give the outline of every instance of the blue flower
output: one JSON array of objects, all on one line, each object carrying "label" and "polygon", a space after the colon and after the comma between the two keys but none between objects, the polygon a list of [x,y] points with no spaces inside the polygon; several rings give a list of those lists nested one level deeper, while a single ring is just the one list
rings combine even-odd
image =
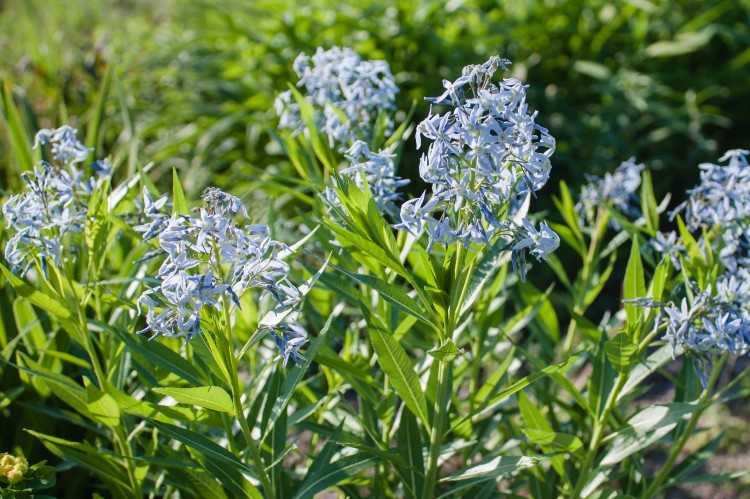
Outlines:
[{"label": "blue flower", "polygon": [[536,123],[536,113],[529,111],[526,101],[526,86],[511,77],[493,82],[496,71],[507,68],[509,62],[494,56],[483,64],[466,66],[457,80],[443,82],[444,91],[440,96],[426,99],[436,105],[448,106],[448,111],[436,114],[431,108],[429,115],[417,126],[415,138],[418,150],[422,147],[422,138],[430,140],[427,150],[421,157],[419,168],[421,178],[430,185],[430,197],[426,193],[401,205],[401,222],[395,226],[417,235],[427,232],[429,248],[436,244],[449,244],[456,241],[485,244],[499,235],[516,242],[516,261],[520,263],[523,251],[531,251],[537,258],[546,256],[557,247],[558,238],[545,223],[538,232],[518,211],[526,198],[542,188],[548,180],[551,168],[550,158],[555,148],[555,141],[546,129]]},{"label": "blue flower", "polygon": [[[136,228],[144,234],[144,240],[156,240],[163,260],[158,270],[155,282],[144,291],[139,299],[139,307],[147,308],[145,332],[149,331],[154,335],[177,336],[189,339],[200,332],[200,313],[203,307],[220,308],[224,302],[240,306],[240,298],[248,289],[256,289],[268,296],[276,303],[274,308],[294,309],[302,300],[302,293],[289,279],[289,265],[282,259],[287,247],[271,238],[268,226],[244,223],[248,213],[239,198],[215,188],[208,188],[203,195],[204,206],[194,215],[168,215],[163,212],[169,202],[165,196],[155,200],[144,190],[142,207],[143,215],[148,221]],[[277,337],[284,361],[300,359],[298,350],[305,340],[304,330],[293,322],[294,314],[287,313],[284,320],[270,329]]]},{"label": "blue flower", "polygon": [[[349,165],[338,171],[341,176],[351,179],[359,189],[363,189],[366,182],[377,206],[382,211],[393,215],[396,211],[396,201],[401,197],[397,190],[410,182],[395,175],[394,154],[387,150],[372,152],[364,141],[356,140],[344,154]],[[326,201],[333,206],[340,206],[340,202],[334,189],[329,188],[324,192]]]},{"label": "blue flower", "polygon": [[82,162],[86,160],[90,154],[90,150],[77,140],[77,130],[67,125],[64,125],[56,129],[43,129],[38,131],[35,137],[34,148],[43,145],[51,144],[51,151],[54,159],[67,164],[72,164]]},{"label": "blue flower", "polygon": [[34,259],[38,258],[44,272],[50,261],[59,266],[63,264],[65,257],[74,256],[80,242],[78,238],[85,224],[89,198],[95,187],[109,176],[111,169],[106,161],[96,161],[92,166],[93,176],[87,176],[76,167],[76,163],[84,161],[90,152],[76,140],[74,128],[64,126],[54,130],[48,129],[42,130],[37,134],[35,146],[51,145],[53,158],[59,162],[53,164],[42,160],[31,172],[24,172],[21,177],[25,185],[25,190],[8,198],[1,209],[11,236],[4,249],[5,258],[16,273],[25,273],[32,267]]},{"label": "blue flower", "polygon": [[675,230],[668,233],[657,232],[654,238],[649,243],[658,254],[669,257],[675,269],[680,270],[681,266],[679,258],[685,251],[685,247],[679,240]]},{"label": "blue flower", "polygon": [[[314,119],[316,126],[327,135],[332,145],[345,149],[358,139],[368,142],[372,139],[375,124],[382,112],[395,109],[395,95],[399,92],[388,65],[385,61],[365,60],[349,48],[334,47],[327,50],[320,48],[311,56],[300,54],[294,62],[293,67],[299,78],[297,86],[304,90],[305,98],[315,109]],[[280,119],[279,127],[290,129],[297,133],[306,131],[301,118],[299,108],[290,91],[279,94],[274,105]],[[391,120],[387,120],[385,129],[390,130],[392,126]]]},{"label": "blue flower", "polygon": [[[637,192],[641,183],[641,174],[646,165],[636,163],[633,157],[621,163],[612,173],[607,173],[602,177],[587,175],[588,183],[581,188],[580,199],[576,206],[576,210],[582,219],[582,225],[589,225],[593,222],[597,207],[611,205],[630,218],[635,219],[641,216]],[[612,220],[613,227],[618,228],[617,222]]]}]

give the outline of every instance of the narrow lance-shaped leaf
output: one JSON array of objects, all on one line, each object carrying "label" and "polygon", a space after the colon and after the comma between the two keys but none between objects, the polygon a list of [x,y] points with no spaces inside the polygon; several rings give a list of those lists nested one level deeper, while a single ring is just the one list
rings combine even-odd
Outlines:
[{"label": "narrow lance-shaped leaf", "polygon": [[675,428],[679,422],[686,418],[700,406],[694,403],[674,403],[667,405],[656,405],[648,407],[631,418],[626,426],[614,434],[609,449],[600,464],[604,466],[616,464],[634,453],[646,448],[656,442]]},{"label": "narrow lance-shaped leaf", "polygon": [[173,207],[173,214],[178,215],[189,215],[189,209],[182,185],[178,174],[176,168],[172,168],[173,193],[172,197]]},{"label": "narrow lance-shaped leaf", "polygon": [[106,71],[100,85],[96,100],[96,104],[91,110],[90,120],[87,129],[86,142],[86,146],[93,150],[95,158],[96,157],[101,139],[101,131],[105,115],[106,105],[111,86],[112,76],[114,66],[110,66]]},{"label": "narrow lance-shaped leaf", "polygon": [[401,415],[399,427],[397,433],[397,439],[399,442],[398,449],[401,456],[406,465],[403,475],[406,476],[408,483],[405,484],[412,494],[417,498],[421,497],[424,480],[424,462],[421,436],[416,419],[411,411],[404,410]]},{"label": "narrow lance-shaped leaf", "polygon": [[406,405],[422,422],[426,428],[430,428],[427,412],[427,405],[425,396],[411,361],[401,345],[389,334],[378,327],[370,327],[370,340],[378,356],[378,360],[383,370],[389,377],[394,388]]},{"label": "narrow lance-shaped leaf", "polygon": [[612,365],[619,371],[626,371],[630,366],[637,352],[637,346],[632,342],[630,337],[625,333],[619,333],[613,338],[607,341],[605,345],[605,350],[607,358]]},{"label": "narrow lance-shaped leaf", "polygon": [[403,312],[411,315],[436,329],[437,327],[423,306],[414,299],[409,296],[403,289],[399,287],[372,276],[354,273],[341,268],[336,269],[354,280],[371,288],[376,290],[384,299]]},{"label": "narrow lance-shaped leaf", "polygon": [[[640,254],[639,238],[635,236],[632,242],[631,249],[624,280],[623,293],[623,298],[627,300],[644,297],[646,293],[644,271]],[[640,309],[634,304],[626,302],[625,307],[628,324],[634,326],[638,320],[640,313]]]},{"label": "narrow lance-shaped leaf", "polygon": [[69,460],[86,468],[100,477],[105,483],[114,488],[115,497],[126,497],[125,491],[130,491],[130,484],[124,468],[112,461],[112,459],[102,454],[95,448],[88,444],[66,440],[27,429],[25,431],[39,439],[48,450],[60,458]]},{"label": "narrow lance-shaped leaf", "polygon": [[659,230],[659,218],[656,198],[654,192],[652,178],[649,170],[643,172],[642,176],[641,193],[641,208],[646,221],[646,225],[652,236]]},{"label": "narrow lance-shaped leaf", "polygon": [[155,393],[174,398],[178,403],[196,406],[229,414],[233,414],[234,410],[232,400],[228,393],[222,388],[218,386],[201,386],[197,387],[159,387],[152,390]]},{"label": "narrow lance-shaped leaf", "polygon": [[31,146],[19,113],[12,96],[12,90],[10,82],[4,80],[2,90],[2,106],[3,116],[10,138],[12,149],[20,171],[28,171],[33,169],[33,158]]},{"label": "narrow lance-shaped leaf", "polygon": [[304,482],[292,499],[311,499],[318,493],[332,486],[340,483],[353,475],[360,470],[372,466],[376,461],[375,457],[365,455],[364,453],[358,453],[337,460],[320,469],[317,473]]},{"label": "narrow lance-shaped leaf", "polygon": [[536,465],[541,461],[539,458],[524,456],[498,456],[481,463],[467,468],[457,473],[448,476],[441,479],[440,482],[444,484],[454,484],[439,497],[454,497],[457,492],[466,488],[491,480],[497,480],[505,476]]}]

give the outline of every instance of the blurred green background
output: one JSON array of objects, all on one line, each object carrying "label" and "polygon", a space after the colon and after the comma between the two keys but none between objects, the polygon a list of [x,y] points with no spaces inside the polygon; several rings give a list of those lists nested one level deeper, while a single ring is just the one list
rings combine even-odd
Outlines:
[{"label": "blurred green background", "polygon": [[[548,195],[561,179],[578,186],[586,173],[602,173],[633,155],[655,171],[657,193],[680,193],[695,182],[698,162],[714,160],[726,149],[747,146],[750,58],[750,0],[610,1],[515,0],[509,3],[475,0],[428,1],[318,0],[303,2],[292,0],[70,1],[7,0],[0,2],[0,70],[5,98],[14,98],[30,136],[35,128],[69,122],[83,129],[93,113],[99,89],[108,72],[113,76],[106,105],[105,148],[122,167],[117,174],[125,176],[138,164],[157,162],[157,173],[177,166],[193,196],[208,183],[230,186],[242,196],[259,170],[284,162],[268,133],[277,123],[272,108],[273,97],[292,79],[291,62],[300,51],[312,52],[317,46],[347,45],[367,57],[387,59],[401,88],[400,107],[405,110],[416,99],[418,120],[427,112],[423,97],[439,93],[442,78],[454,78],[463,66],[499,54],[513,60],[512,73],[530,84],[529,101],[558,141]],[[0,183],[8,185],[17,173],[6,133],[0,137]],[[417,154],[411,140],[402,164],[402,174],[414,178]],[[544,207],[549,196],[542,193],[539,201]]]}]

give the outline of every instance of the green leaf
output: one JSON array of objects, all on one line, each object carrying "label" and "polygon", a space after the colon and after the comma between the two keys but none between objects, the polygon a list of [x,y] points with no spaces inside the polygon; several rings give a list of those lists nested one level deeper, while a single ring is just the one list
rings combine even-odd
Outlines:
[{"label": "green leaf", "polygon": [[87,378],[84,379],[86,385],[87,403],[87,407],[90,414],[95,420],[102,424],[111,428],[115,428],[119,426],[120,422],[120,409],[118,403],[109,393],[103,392],[89,382]]},{"label": "green leaf", "polygon": [[229,394],[222,388],[218,386],[200,386],[198,387],[179,388],[175,387],[161,387],[152,389],[153,392],[174,398],[178,403],[197,406],[203,408],[230,414],[234,414],[234,409],[232,400]]},{"label": "green leaf", "polygon": [[607,283],[615,267],[617,259],[617,252],[611,252],[607,265],[602,272],[597,271],[591,276],[591,280],[585,290],[583,301],[584,308],[586,308],[592,304],[600,294],[602,290]]},{"label": "green leaf", "polygon": [[308,141],[317,158],[328,172],[335,172],[335,160],[328,144],[321,136],[318,130],[315,119],[315,111],[309,101],[301,94],[297,88],[290,84],[289,88],[299,108],[301,117],[309,137],[301,137],[300,140]]},{"label": "green leaf", "polygon": [[560,193],[560,197],[559,199],[553,196],[553,201],[565,222],[581,245],[584,243],[584,238],[579,223],[578,215],[575,208],[575,202],[574,202],[567,184],[562,180],[559,185]]},{"label": "green leaf", "polygon": [[632,342],[628,334],[624,333],[620,333],[608,340],[605,345],[605,349],[608,361],[619,371],[626,371],[630,366],[637,352],[637,345]]},{"label": "green leaf", "polygon": [[542,327],[549,337],[551,339],[556,342],[560,339],[559,323],[555,309],[551,302],[547,297],[549,291],[542,293],[529,282],[523,282],[519,284],[520,292],[525,304],[534,306],[538,303],[538,312],[535,319]]},{"label": "green leaf", "polygon": [[704,257],[702,252],[700,246],[687,228],[681,216],[677,215],[677,220],[678,228],[682,242],[686,246],[687,253],[691,260],[695,260],[702,263],[704,262]]},{"label": "green leaf", "polygon": [[404,119],[397,129],[390,136],[381,149],[386,149],[395,144],[401,142],[402,146],[404,141],[407,139],[412,129],[411,124],[411,120],[417,107],[417,100],[412,100],[411,106]]},{"label": "green leaf", "polygon": [[671,266],[670,258],[666,255],[655,269],[652,279],[649,285],[649,290],[648,294],[654,301],[660,301],[663,295]]},{"label": "green leaf", "polygon": [[615,373],[611,363],[607,362],[606,347],[606,342],[601,338],[598,344],[596,355],[593,361],[593,368],[588,387],[588,403],[590,412],[597,418],[603,413],[605,403],[614,385]]},{"label": "green leaf", "polygon": [[611,72],[607,66],[596,62],[584,60],[576,60],[573,65],[573,69],[578,72],[599,80],[606,80],[610,78]]},{"label": "green leaf", "polygon": [[659,223],[658,204],[654,192],[652,179],[650,171],[647,170],[642,173],[641,194],[641,207],[646,223],[646,225],[653,237],[659,229]]},{"label": "green leaf", "polygon": [[425,396],[411,361],[402,347],[390,334],[378,327],[370,327],[370,340],[378,356],[378,361],[384,371],[389,377],[394,388],[409,409],[416,416],[422,421],[426,428],[430,428],[427,412],[427,405]]},{"label": "green leaf", "polygon": [[80,414],[94,420],[88,409],[88,400],[85,390],[72,379],[64,375],[52,372],[44,368],[40,365],[32,360],[25,354],[18,352],[19,358],[19,362],[18,369],[29,373],[37,377],[43,378],[44,382],[49,388],[52,394],[67,404]]},{"label": "green leaf", "polygon": [[10,272],[4,265],[0,264],[0,270],[6,279],[18,294],[26,298],[33,304],[44,310],[53,316],[59,319],[69,319],[71,315],[69,308],[57,298],[36,289]]},{"label": "green leaf", "polygon": [[422,498],[424,478],[424,462],[421,436],[416,418],[411,411],[404,410],[401,415],[400,422],[396,436],[399,443],[398,448],[399,453],[406,466],[402,474],[407,477],[407,489],[411,491],[415,499]]},{"label": "green leaf", "polygon": [[686,32],[678,33],[677,37],[673,40],[658,41],[646,47],[645,52],[650,57],[673,57],[688,54],[696,51],[707,45],[717,31],[716,27],[710,25],[697,32]]},{"label": "green leaf", "polygon": [[399,287],[372,276],[354,273],[348,271],[337,266],[337,270],[343,273],[352,279],[375,290],[387,301],[403,312],[413,316],[436,329],[437,327],[430,317],[429,314],[420,303],[406,294],[403,289]]},{"label": "green leaf", "polygon": [[566,360],[557,364],[550,365],[542,369],[524,377],[512,383],[496,395],[487,401],[484,406],[478,409],[473,413],[466,416],[452,426],[458,430],[465,425],[479,420],[489,415],[501,404],[511,396],[515,394],[534,383],[547,376],[553,376],[557,374],[565,373],[571,364],[577,360],[579,355],[577,354],[570,357]]},{"label": "green leaf", "polygon": [[449,339],[444,344],[427,352],[434,358],[443,361],[449,361],[453,359],[458,355],[459,351],[457,347],[453,341]]},{"label": "green leaf", "polygon": [[222,483],[233,491],[239,497],[261,497],[256,488],[245,478],[245,474],[253,475],[252,471],[228,451],[211,440],[198,433],[169,424],[151,420],[151,423],[167,436],[179,441],[198,452],[203,458],[203,463],[209,471],[220,479]]},{"label": "green leaf", "polygon": [[84,237],[90,269],[93,276],[98,276],[99,271],[107,255],[106,249],[107,239],[109,234],[110,224],[109,214],[107,211],[106,199],[104,196],[104,189],[100,187],[96,189],[89,200],[86,220],[84,230]]},{"label": "green leaf", "polygon": [[11,147],[21,172],[33,170],[34,163],[31,145],[29,139],[17,108],[13,100],[11,85],[9,81],[4,81],[2,89],[2,113],[4,121],[10,137]]},{"label": "green leaf", "polygon": [[583,445],[580,439],[573,435],[547,430],[530,428],[526,428],[521,430],[532,442],[552,451],[567,452],[574,452],[580,449]]},{"label": "green leaf", "polygon": [[[570,435],[560,433],[559,435],[553,431],[553,427],[538,408],[522,390],[518,396],[519,409],[525,426],[522,430],[530,441],[540,446],[545,453],[560,452],[573,452],[578,449],[582,445],[578,439]],[[564,478],[566,473],[563,456],[554,456],[551,460],[551,465],[560,476]],[[574,440],[578,440],[577,445]]]},{"label": "green leaf", "polygon": [[523,420],[526,427],[530,429],[535,429],[539,430],[552,431],[552,427],[537,407],[533,403],[523,391],[519,393],[518,400],[519,408]]},{"label": "green leaf", "polygon": [[460,312],[461,315],[465,314],[473,305],[480,295],[484,287],[499,268],[505,263],[509,261],[511,254],[509,250],[512,243],[499,237],[490,247],[486,248],[480,259],[474,268],[469,278]]},{"label": "green leaf", "polygon": [[104,120],[107,100],[110,92],[112,76],[114,66],[109,66],[106,71],[99,87],[95,105],[91,110],[90,120],[87,127],[86,141],[86,146],[93,150],[94,156],[96,158],[101,140],[101,134],[102,124]]},{"label": "green leaf", "polygon": [[587,251],[586,247],[582,241],[577,238],[572,230],[568,226],[556,223],[550,223],[550,228],[559,235],[562,240],[579,254],[583,258],[585,258]]},{"label": "green leaf", "polygon": [[461,471],[440,479],[440,483],[445,484],[455,484],[451,488],[447,490],[439,497],[454,497],[457,492],[461,490],[489,480],[497,480],[505,476],[537,465],[541,460],[538,458],[526,456],[498,456],[476,465],[468,467]]},{"label": "green leaf", "polygon": [[612,438],[612,442],[606,454],[600,464],[604,466],[614,465],[631,455],[648,447],[659,440],[673,430],[678,423],[692,414],[699,406],[694,403],[674,403],[667,405],[654,405],[643,410],[628,420],[627,426],[615,433]]},{"label": "green leaf", "polygon": [[19,297],[12,301],[12,309],[17,331],[20,333],[29,332],[23,336],[29,340],[24,339],[24,343],[28,352],[34,354],[46,348],[47,338],[43,327],[30,303],[26,298]]},{"label": "green leaf", "polygon": [[[623,298],[626,300],[645,297],[646,293],[644,271],[640,254],[639,240],[637,236],[632,239],[631,249],[624,280],[623,291]],[[626,303],[625,308],[629,326],[634,326],[637,322],[640,315],[640,308],[633,304]]]},{"label": "green leaf", "polygon": [[189,215],[189,209],[188,205],[177,170],[173,166],[172,173],[172,181],[173,195],[172,193],[173,211],[173,215]]},{"label": "green leaf", "polygon": [[211,474],[204,470],[185,468],[172,468],[167,471],[169,477],[174,481],[176,486],[187,493],[189,497],[194,497],[202,499],[228,499],[228,497],[220,485]]},{"label": "green leaf", "polygon": [[175,374],[192,385],[205,385],[201,380],[202,377],[195,367],[184,359],[177,353],[156,341],[149,341],[142,337],[101,322],[93,322],[97,325],[112,333],[129,348],[132,352],[142,356],[156,366],[160,366]]},{"label": "green leaf", "polygon": [[358,453],[337,460],[322,467],[304,481],[292,499],[305,499],[312,498],[318,493],[330,487],[338,484],[350,477],[360,470],[373,465],[376,461],[375,457],[367,456],[363,453]]},{"label": "green leaf", "polygon": [[650,375],[681,353],[680,351],[674,351],[671,344],[667,344],[662,346],[649,355],[646,359],[632,367],[626,382],[619,394],[618,401],[634,390],[638,385]]},{"label": "green leaf", "polygon": [[334,319],[340,315],[344,308],[342,304],[338,304],[332,311],[318,335],[304,353],[304,359],[299,365],[295,365],[289,372],[284,381],[279,395],[274,402],[266,427],[262,441],[266,437],[283,411],[285,410],[293,395],[297,386],[303,378],[309,367],[326,341],[330,329]]},{"label": "green leaf", "polygon": [[502,360],[498,365],[482,384],[473,399],[476,406],[482,406],[486,400],[496,392],[500,384],[503,377],[508,370],[514,359],[516,350],[515,347],[510,347]]},{"label": "green leaf", "polygon": [[25,431],[40,440],[48,450],[59,458],[68,460],[84,467],[101,478],[105,483],[114,488],[115,496],[120,498],[129,497],[126,491],[130,491],[130,484],[125,469],[107,456],[102,454],[99,450],[86,443],[70,441],[27,429]]}]

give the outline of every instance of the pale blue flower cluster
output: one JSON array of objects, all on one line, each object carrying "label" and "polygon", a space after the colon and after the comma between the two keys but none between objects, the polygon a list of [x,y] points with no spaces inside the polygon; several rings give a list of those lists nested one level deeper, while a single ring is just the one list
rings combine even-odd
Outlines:
[{"label": "pale blue flower cluster", "polygon": [[201,311],[203,307],[220,307],[233,303],[239,307],[241,296],[249,289],[258,289],[272,297],[277,315],[286,319],[274,324],[273,331],[285,362],[299,357],[298,349],[307,341],[304,329],[291,321],[295,314],[288,313],[300,303],[302,293],[289,279],[289,266],[283,259],[288,247],[272,239],[266,225],[244,223],[247,218],[246,208],[238,198],[215,188],[208,188],[203,195],[204,206],[194,215],[167,215],[163,210],[167,204],[166,195],[154,201],[145,189],[143,195],[143,223],[135,228],[147,239],[155,239],[158,243],[157,255],[164,257],[153,285],[143,292],[139,299],[139,305],[148,308],[146,316],[147,328],[154,336],[183,337],[189,339],[200,332]]},{"label": "pale blue flower cluster", "polygon": [[543,222],[538,229],[533,224],[516,213],[525,198],[542,188],[548,180],[551,167],[550,158],[555,148],[555,141],[545,128],[535,123],[536,113],[529,111],[526,99],[526,86],[516,79],[508,78],[493,82],[496,71],[506,69],[508,61],[493,56],[485,64],[466,66],[457,80],[442,82],[446,92],[428,100],[434,104],[447,106],[449,110],[441,114],[431,112],[418,126],[416,136],[417,147],[421,148],[422,137],[432,141],[420,161],[420,177],[431,186],[430,196],[426,193],[401,205],[400,227],[416,235],[427,232],[430,247],[435,243],[448,244],[457,241],[486,244],[497,234],[513,239],[517,260],[527,251],[540,259],[557,249],[559,237]]},{"label": "pale blue flower cluster", "polygon": [[[397,212],[395,202],[399,197],[397,189],[409,182],[395,175],[394,155],[391,148],[372,152],[367,144],[373,139],[374,128],[378,121],[384,119],[386,132],[390,132],[393,124],[387,112],[395,109],[395,96],[398,91],[387,63],[383,61],[364,60],[351,49],[334,47],[328,50],[318,49],[312,57],[300,53],[294,64],[295,71],[300,78],[296,85],[304,90],[304,98],[313,106],[315,126],[326,134],[331,145],[344,155],[346,165],[338,171],[340,175],[353,181],[359,189],[363,189],[366,181],[379,210],[393,215]],[[305,133],[305,126],[300,115],[299,105],[295,101],[290,90],[279,95],[275,103],[281,127]],[[335,190],[329,185],[324,192],[324,199],[330,207],[340,207],[341,203]]]},{"label": "pale blue flower cluster", "polygon": [[[301,53],[294,62],[294,69],[299,78],[297,86],[305,90],[305,99],[312,104],[315,111],[314,121],[317,127],[327,135],[331,144],[346,148],[356,140],[360,139],[370,142],[379,114],[395,109],[395,96],[398,90],[389,66],[385,61],[363,59],[350,48],[333,47],[327,50],[319,47],[313,56]],[[280,127],[300,132],[306,129],[300,115],[300,110],[291,92],[287,91],[279,95],[275,103],[276,111],[280,118]],[[390,128],[392,124],[389,120],[385,128]]]},{"label": "pale blue flower cluster", "polygon": [[94,188],[111,173],[111,166],[105,161],[95,161],[89,166],[93,175],[87,176],[75,165],[86,160],[91,151],[76,139],[76,130],[66,125],[56,129],[43,129],[36,134],[35,147],[50,146],[52,162],[42,161],[30,172],[24,172],[21,177],[26,186],[26,191],[11,196],[3,206],[3,216],[12,236],[5,247],[4,256],[15,272],[25,274],[33,264],[35,258],[39,258],[44,273],[50,260],[59,266],[63,264],[64,256],[75,254],[77,245],[69,239],[82,231],[86,218],[89,198]]},{"label": "pale blue flower cluster", "polygon": [[[704,289],[694,289],[692,301],[682,297],[680,304],[654,304],[665,311],[666,338],[676,351],[685,351],[696,355],[701,364],[710,364],[710,354],[726,352],[737,355],[750,353],[750,167],[747,160],[748,150],[731,150],[721,157],[720,164],[700,164],[700,183],[688,192],[688,199],[673,211],[673,216],[683,212],[687,228],[698,235],[698,246],[705,250],[710,248],[719,258],[725,270],[718,275],[715,283]],[[680,257],[686,253],[685,247],[675,232],[657,234],[650,244],[661,256],[668,256],[677,270],[682,267]]]},{"label": "pale blue flower cluster", "polygon": [[721,227],[720,240],[716,246],[721,262],[729,271],[734,272],[741,268],[750,268],[750,167],[747,156],[750,154],[747,150],[735,149],[726,152],[719,160],[719,164],[705,163],[700,165],[700,183],[694,188],[688,191],[688,199],[674,210],[673,215],[684,211],[685,222],[689,229],[697,232],[714,227]]},{"label": "pale blue flower cluster", "polygon": [[750,216],[750,172],[747,157],[750,152],[746,150],[736,149],[726,152],[718,161],[723,164],[704,163],[700,165],[700,183],[688,192],[688,199],[674,211],[679,212],[684,210],[686,224],[692,231],[719,225],[726,227],[738,223],[745,223]]},{"label": "pale blue flower cluster", "polygon": [[38,131],[35,138],[34,149],[41,145],[51,145],[51,153],[54,159],[66,164],[73,164],[85,161],[90,153],[90,150],[77,140],[77,130],[67,125],[64,125],[56,129],[42,129]]},{"label": "pale blue flower cluster", "polygon": [[613,172],[608,172],[602,177],[587,175],[588,183],[583,186],[576,208],[583,226],[589,226],[593,223],[598,207],[610,205],[629,218],[636,219],[641,216],[640,207],[637,192],[641,183],[641,174],[646,165],[636,163],[633,157],[621,163]]},{"label": "pale blue flower cluster", "polygon": [[684,298],[679,307],[671,303],[665,307],[667,331],[664,338],[672,344],[674,349],[683,349],[699,354],[709,354],[725,352],[740,355],[750,352],[750,311],[748,307],[750,300],[750,273],[743,268],[739,274],[721,277],[712,289],[697,294],[690,305]]},{"label": "pale blue flower cluster", "polygon": [[[398,189],[410,182],[397,176],[394,161],[395,154],[387,150],[381,150],[377,152],[372,152],[364,141],[358,140],[344,153],[348,164],[337,173],[352,180],[360,190],[364,189],[366,182],[377,206],[383,212],[393,215],[397,212],[396,203],[400,197]],[[325,190],[326,201],[332,206],[340,206],[340,201],[335,191],[330,187]]]}]

